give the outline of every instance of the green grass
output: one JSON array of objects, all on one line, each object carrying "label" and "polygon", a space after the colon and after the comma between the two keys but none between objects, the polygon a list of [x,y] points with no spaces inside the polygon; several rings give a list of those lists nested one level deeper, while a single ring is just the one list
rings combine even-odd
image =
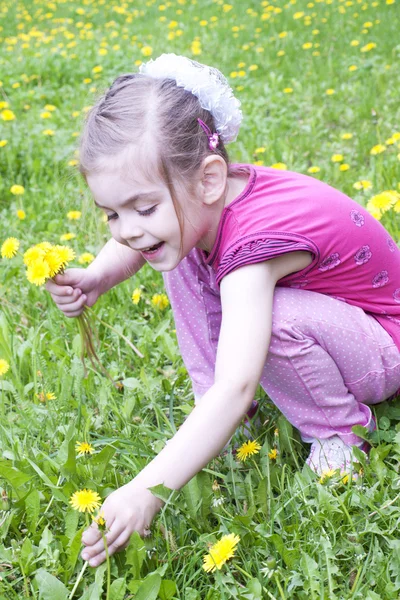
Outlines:
[{"label": "green grass", "polygon": [[[3,240],[11,235],[20,239],[22,251],[44,239],[58,244],[60,235],[70,231],[77,235],[69,244],[77,253],[98,252],[107,237],[106,226],[94,209],[82,180],[70,164],[85,110],[118,74],[136,69],[135,61],[145,60],[141,48],[150,45],[154,57],[163,52],[184,54],[220,68],[229,78],[246,114],[239,138],[230,150],[233,162],[285,163],[289,169],[306,173],[312,165],[321,168],[314,176],[334,185],[363,204],[383,190],[400,190],[400,141],[399,108],[400,60],[398,2],[305,2],[242,2],[172,1],[162,5],[152,2],[48,1],[0,5],[0,97],[16,117],[0,123],[0,177],[0,214]],[[178,351],[170,309],[158,310],[151,302],[152,294],[162,292],[162,278],[148,268],[98,300],[94,312],[117,331],[99,324],[99,354],[105,366],[123,385],[118,389],[91,368],[84,379],[77,323],[64,318],[44,291],[27,283],[20,257],[0,263],[0,358],[9,361],[10,369],[0,380],[0,599],[35,598],[53,600],[68,598],[82,568],[80,538],[86,521],[68,505],[72,492],[87,486],[103,496],[135,476],[163,446],[193,407],[190,385]],[[242,464],[229,451],[216,459],[167,504],[152,526],[152,536],[144,541],[134,534],[128,550],[112,558],[110,598],[207,600],[240,599],[398,599],[400,594],[400,477],[400,402],[383,403],[376,408],[378,430],[373,435],[370,459],[356,483],[333,478],[321,483],[304,464],[308,449],[259,389],[262,426],[253,432],[263,447],[258,455]],[[234,558],[214,574],[206,574],[201,566],[209,545],[228,532],[241,536]],[[74,597],[93,600],[106,597],[105,566],[85,570]],[[400,242],[400,215],[392,209],[382,216],[383,223]],[[88,440],[97,451],[90,457],[76,457],[75,442]],[[352,185],[359,180],[370,180],[373,189],[359,192]],[[127,336],[143,353],[141,360],[118,334]],[[82,210],[81,220],[70,222],[66,217],[68,210]],[[142,298],[136,307],[130,300],[135,287],[142,288]],[[24,185],[25,193],[16,197],[9,190],[13,184]],[[56,107],[47,120],[41,117],[46,103]],[[377,143],[387,146],[382,155],[369,154]],[[199,37],[201,54],[193,55],[195,37]],[[341,163],[331,162],[332,154],[343,154]],[[267,456],[272,448],[279,450],[276,461]],[[24,221],[16,217],[18,208],[27,212]],[[52,392],[56,398],[42,402],[43,394]],[[42,135],[44,129],[54,130],[54,136]],[[369,42],[377,47],[361,52]]]}]

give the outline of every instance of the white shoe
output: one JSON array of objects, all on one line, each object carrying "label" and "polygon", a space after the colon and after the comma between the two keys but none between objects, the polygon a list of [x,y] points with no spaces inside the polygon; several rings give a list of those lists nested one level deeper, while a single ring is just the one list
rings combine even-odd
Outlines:
[{"label": "white shoe", "polygon": [[[326,472],[339,470],[340,473],[352,471],[352,463],[357,461],[354,456],[352,446],[347,445],[339,436],[334,436],[323,440],[316,439],[312,441],[310,454],[306,461],[312,470],[321,476]],[[359,448],[365,453],[364,447]]]}]

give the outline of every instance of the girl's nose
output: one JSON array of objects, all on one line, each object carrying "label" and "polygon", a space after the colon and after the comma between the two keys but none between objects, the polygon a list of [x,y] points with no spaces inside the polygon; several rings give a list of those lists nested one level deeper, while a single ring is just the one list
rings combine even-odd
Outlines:
[{"label": "girl's nose", "polygon": [[141,227],[136,223],[127,220],[121,224],[119,233],[121,238],[126,241],[139,238],[143,235],[143,231]]}]

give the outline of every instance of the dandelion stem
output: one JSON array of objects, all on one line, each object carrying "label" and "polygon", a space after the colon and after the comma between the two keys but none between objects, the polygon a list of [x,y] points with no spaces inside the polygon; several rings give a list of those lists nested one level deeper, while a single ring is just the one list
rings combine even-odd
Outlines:
[{"label": "dandelion stem", "polygon": [[285,595],[278,578],[276,574],[274,576],[275,582],[278,588],[280,595],[282,599],[282,600],[286,600],[286,599]]},{"label": "dandelion stem", "polygon": [[87,307],[85,307],[85,311],[89,311],[92,316],[96,319],[103,325],[111,330],[124,340],[140,358],[144,359],[144,356],[136,347],[126,336],[119,332],[112,326],[109,324],[105,322],[92,310]]},{"label": "dandelion stem", "polygon": [[101,531],[103,541],[105,550],[107,565],[107,583],[106,600],[109,600],[110,584],[111,576],[110,563],[110,559],[108,549],[107,541],[103,531]]},{"label": "dandelion stem", "polygon": [[88,562],[86,560],[79,574],[72,591],[70,595],[68,600],[72,600],[73,597],[78,586],[87,567],[89,563]]}]

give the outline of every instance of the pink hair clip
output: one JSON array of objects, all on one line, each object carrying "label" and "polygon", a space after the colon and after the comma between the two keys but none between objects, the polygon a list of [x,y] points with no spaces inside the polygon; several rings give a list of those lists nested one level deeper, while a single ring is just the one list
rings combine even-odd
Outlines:
[{"label": "pink hair clip", "polygon": [[219,137],[218,133],[212,133],[210,129],[204,121],[202,121],[199,117],[197,120],[200,125],[204,131],[207,135],[209,142],[209,149],[215,151],[219,144]]}]

